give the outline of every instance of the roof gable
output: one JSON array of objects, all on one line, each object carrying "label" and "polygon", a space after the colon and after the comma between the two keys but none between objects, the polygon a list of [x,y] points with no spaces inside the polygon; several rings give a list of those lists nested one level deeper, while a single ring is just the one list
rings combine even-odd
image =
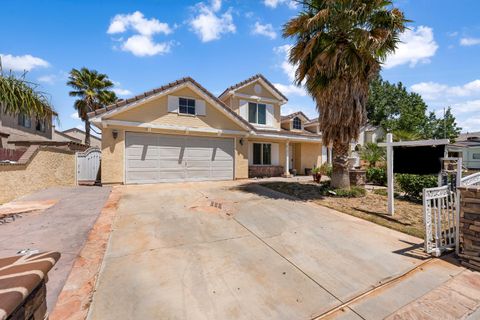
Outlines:
[{"label": "roof gable", "polygon": [[175,92],[183,88],[188,87],[214,107],[243,128],[250,131],[255,129],[247,122],[239,116],[216,97],[190,77],[186,77],[170,83],[161,87],[152,90],[128,99],[120,101],[104,108],[98,109],[93,112],[88,113],[88,117],[91,118],[92,122],[99,121],[115,116],[132,109],[143,105],[152,100]]},{"label": "roof gable", "polygon": [[288,101],[288,98],[284,95],[267,79],[261,74],[257,74],[247,79],[229,87],[222,92],[219,97],[227,96],[230,92],[234,92],[251,84],[255,82],[259,82],[277,98],[278,100],[286,102]]}]

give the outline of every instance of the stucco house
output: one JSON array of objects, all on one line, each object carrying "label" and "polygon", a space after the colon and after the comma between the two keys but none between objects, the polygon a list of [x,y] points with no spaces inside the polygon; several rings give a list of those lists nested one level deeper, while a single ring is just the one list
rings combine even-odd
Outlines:
[{"label": "stucco house", "polygon": [[448,145],[447,149],[450,157],[458,157],[462,158],[462,164],[464,168],[475,170],[480,170],[480,132],[473,132],[467,133],[460,134],[453,144]]},{"label": "stucco house", "polygon": [[155,183],[160,182],[241,179],[251,177],[288,175],[293,167],[301,174],[306,169],[322,164],[321,136],[316,126],[308,126],[310,120],[301,113],[282,118],[281,109],[288,99],[262,75],[256,75],[228,88],[217,97],[191,78],[184,78],[155,89],[95,111],[88,114],[91,122],[102,130],[102,184]]},{"label": "stucco house", "polygon": [[[83,130],[76,128],[72,128],[62,131],[54,130],[54,140],[68,140],[84,144],[86,134]],[[92,134],[90,136],[90,147],[102,148],[101,147],[101,138],[98,137]]]}]

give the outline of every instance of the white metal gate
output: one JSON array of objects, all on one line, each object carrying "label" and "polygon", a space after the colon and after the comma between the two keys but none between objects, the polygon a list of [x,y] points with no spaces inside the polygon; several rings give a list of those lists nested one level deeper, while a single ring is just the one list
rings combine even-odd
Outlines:
[{"label": "white metal gate", "polygon": [[101,152],[99,148],[92,147],[83,152],[78,152],[76,156],[77,166],[77,184],[92,184],[96,182],[98,178],[99,174],[101,157]]},{"label": "white metal gate", "polygon": [[457,196],[456,192],[451,191],[448,185],[440,187],[432,188],[427,188],[423,190],[423,203],[425,230],[425,251],[439,257],[444,250],[451,248],[455,248],[458,221],[457,208]]},{"label": "white metal gate", "polygon": [[[446,250],[456,248],[458,244],[459,228],[459,193],[454,191],[447,185],[441,187],[423,189],[423,202],[425,233],[425,251],[438,257]],[[480,173],[477,173],[464,177],[460,181],[460,186],[467,186],[480,184]]]}]

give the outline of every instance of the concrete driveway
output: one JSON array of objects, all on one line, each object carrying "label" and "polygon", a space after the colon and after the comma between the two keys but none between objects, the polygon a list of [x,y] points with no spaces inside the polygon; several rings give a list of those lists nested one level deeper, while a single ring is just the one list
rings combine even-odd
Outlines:
[{"label": "concrete driveway", "polygon": [[354,319],[383,319],[463,271],[460,267],[447,261],[426,259],[422,252],[422,240],[326,208],[286,198],[257,185],[234,182],[167,184],[121,187],[123,195],[121,199],[89,314],[89,319],[308,319],[323,315],[331,318]]}]

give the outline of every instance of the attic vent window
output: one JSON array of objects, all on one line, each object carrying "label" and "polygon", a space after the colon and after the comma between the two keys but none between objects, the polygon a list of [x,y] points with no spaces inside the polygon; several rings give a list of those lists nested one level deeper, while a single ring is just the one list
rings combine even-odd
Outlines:
[{"label": "attic vent window", "polygon": [[301,130],[302,126],[301,125],[301,120],[297,117],[296,116],[293,120],[293,129],[300,130]]},{"label": "attic vent window", "polygon": [[184,114],[196,115],[195,114],[195,99],[179,98],[179,113]]}]

